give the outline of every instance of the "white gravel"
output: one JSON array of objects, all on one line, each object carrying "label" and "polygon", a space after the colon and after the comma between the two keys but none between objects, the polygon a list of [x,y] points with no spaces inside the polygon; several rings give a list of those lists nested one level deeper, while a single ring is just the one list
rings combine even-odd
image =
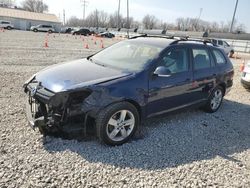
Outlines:
[{"label": "white gravel", "polygon": [[[43,138],[37,131],[33,131],[27,124],[24,107],[24,94],[21,85],[34,73],[48,65],[83,57],[100,49],[100,44],[95,45],[90,37],[83,42],[82,39],[70,36],[54,34],[49,37],[49,48],[43,48],[45,33],[38,33],[15,31],[0,32],[0,147],[0,187],[109,187],[246,187],[250,187],[250,92],[246,91],[240,84],[239,65],[242,59],[234,60],[235,70],[234,86],[232,90],[225,98],[220,110],[213,114],[208,114],[198,110],[186,111],[170,114],[160,118],[155,118],[147,121],[143,130],[143,138],[137,139],[118,147],[110,147],[102,145],[94,138],[81,142],[50,137]],[[118,40],[104,39],[104,46],[108,46]],[[87,40],[91,49],[83,49]]]}]

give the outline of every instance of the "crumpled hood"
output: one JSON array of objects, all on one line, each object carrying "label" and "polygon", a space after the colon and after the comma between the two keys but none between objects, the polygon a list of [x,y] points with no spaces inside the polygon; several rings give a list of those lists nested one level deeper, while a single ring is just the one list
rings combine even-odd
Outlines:
[{"label": "crumpled hood", "polygon": [[130,75],[130,73],[125,73],[119,70],[108,68],[110,67],[104,67],[91,62],[86,59],[81,59],[75,61],[54,65],[47,68],[39,72],[35,75],[37,81],[41,82],[42,86],[54,92],[60,92],[69,90],[82,87],[100,83],[116,79]]}]

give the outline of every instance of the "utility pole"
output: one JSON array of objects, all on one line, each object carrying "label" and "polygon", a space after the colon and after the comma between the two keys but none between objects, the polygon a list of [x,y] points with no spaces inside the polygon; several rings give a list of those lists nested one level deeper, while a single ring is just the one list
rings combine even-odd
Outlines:
[{"label": "utility pole", "polygon": [[81,1],[83,8],[83,20],[85,20],[85,13],[86,7],[88,3],[89,2],[85,0],[81,0]]},{"label": "utility pole", "polygon": [[120,17],[120,0],[118,0],[118,8],[117,21],[117,27],[119,30]]},{"label": "utility pole", "polygon": [[129,0],[127,0],[127,35],[129,39],[129,26],[130,28],[129,23]]},{"label": "utility pole", "polygon": [[196,32],[198,30],[196,28],[199,23],[200,19],[203,9],[204,8],[200,8],[199,16],[198,16],[195,26],[194,30],[195,29]]},{"label": "utility pole", "polygon": [[65,9],[63,9],[63,25],[65,25]]},{"label": "utility pole", "polygon": [[238,4],[238,0],[236,0],[236,2],[233,16],[230,29],[229,32],[232,32],[233,30],[234,23],[235,19],[235,16]]}]

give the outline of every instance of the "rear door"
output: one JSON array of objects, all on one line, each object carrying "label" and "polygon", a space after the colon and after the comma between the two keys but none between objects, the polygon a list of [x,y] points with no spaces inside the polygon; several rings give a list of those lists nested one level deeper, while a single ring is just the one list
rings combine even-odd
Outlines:
[{"label": "rear door", "polygon": [[196,102],[205,100],[209,96],[209,92],[214,85],[216,76],[217,73],[214,71],[215,67],[212,57],[207,47],[205,46],[193,46],[191,50],[192,61],[193,65],[193,76],[192,89],[193,93],[192,98],[193,96]]},{"label": "rear door", "polygon": [[185,47],[179,47],[172,47],[168,50],[160,57],[156,67],[165,66],[171,73],[169,77],[164,77],[153,75],[153,69],[152,75],[149,79],[149,95],[147,109],[147,113],[148,117],[166,112],[172,110],[179,108],[191,102],[191,97],[190,88],[192,80],[192,73],[190,65],[189,49]]}]

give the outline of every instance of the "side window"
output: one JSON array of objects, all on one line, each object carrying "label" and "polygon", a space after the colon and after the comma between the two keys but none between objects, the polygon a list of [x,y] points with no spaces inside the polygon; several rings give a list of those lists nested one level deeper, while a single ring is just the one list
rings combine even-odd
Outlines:
[{"label": "side window", "polygon": [[192,49],[192,52],[194,60],[194,70],[196,70],[208,68],[212,65],[210,65],[210,60],[208,52],[206,49]]},{"label": "side window", "polygon": [[222,45],[221,46],[223,45],[223,41],[219,40],[218,41],[218,45]]},{"label": "side window", "polygon": [[217,45],[217,40],[213,39],[212,42]]},{"label": "side window", "polygon": [[217,65],[218,64],[225,64],[226,62],[226,60],[222,53],[218,50],[212,50],[216,60]]},{"label": "side window", "polygon": [[183,48],[179,48],[177,49],[173,49],[169,51],[161,58],[160,62],[160,66],[164,66],[171,71],[172,74],[177,73],[188,71],[188,54],[187,49]]}]

